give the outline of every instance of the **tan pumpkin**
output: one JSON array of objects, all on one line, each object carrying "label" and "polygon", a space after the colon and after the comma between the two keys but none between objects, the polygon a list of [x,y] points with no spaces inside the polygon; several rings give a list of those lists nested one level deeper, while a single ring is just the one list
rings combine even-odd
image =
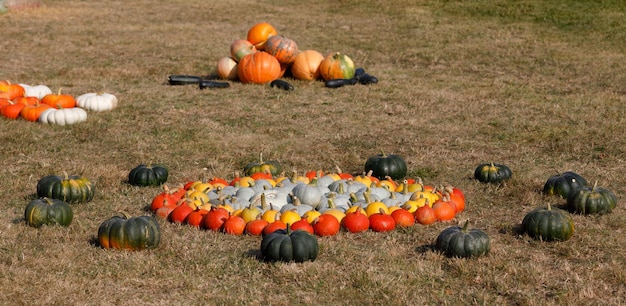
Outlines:
[{"label": "tan pumpkin", "polygon": [[319,71],[319,67],[324,57],[321,53],[315,50],[305,50],[297,54],[291,66],[291,72],[294,78],[301,80],[314,80],[322,78]]},{"label": "tan pumpkin", "polygon": [[216,70],[219,77],[223,79],[230,80],[237,80],[238,77],[237,72],[237,67],[238,63],[231,57],[223,57],[218,61]]}]

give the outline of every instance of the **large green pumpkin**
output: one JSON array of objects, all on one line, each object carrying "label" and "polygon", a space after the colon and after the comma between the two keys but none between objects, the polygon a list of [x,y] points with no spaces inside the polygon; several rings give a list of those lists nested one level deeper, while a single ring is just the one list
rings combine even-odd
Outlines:
[{"label": "large green pumpkin", "polygon": [[306,231],[300,230],[291,231],[288,226],[287,230],[278,230],[264,236],[261,243],[261,252],[265,261],[274,262],[278,261],[285,262],[295,261],[296,262],[313,261],[317,258],[319,250],[319,245],[315,236]]},{"label": "large green pumpkin", "polygon": [[64,176],[50,175],[42,178],[38,181],[36,189],[38,197],[46,197],[60,200],[71,204],[74,203],[83,203],[91,201],[93,199],[95,192],[95,186],[89,179],[76,175],[69,175],[65,172]]},{"label": "large green pumpkin", "polygon": [[456,257],[467,258],[483,256],[488,254],[490,250],[490,238],[484,231],[475,228],[471,229],[468,229],[469,221],[466,221],[463,227],[457,226],[450,227],[442,231],[437,237],[435,245],[436,249],[442,252],[449,257]]},{"label": "large green pumpkin", "polygon": [[53,225],[57,224],[63,226],[69,226],[73,219],[73,213],[72,209],[68,203],[57,199],[53,199],[44,197],[39,199],[32,200],[25,208],[25,220],[28,225],[37,228],[46,225]]},{"label": "large green pumpkin", "polygon": [[368,173],[371,171],[371,175],[379,179],[384,179],[388,177],[397,180],[404,179],[406,175],[407,171],[407,165],[405,161],[401,156],[392,154],[388,155],[383,152],[382,153],[374,156],[370,156],[366,161],[364,168],[365,172]]},{"label": "large green pumpkin", "polygon": [[268,161],[264,161],[262,153],[259,153],[259,160],[250,163],[245,166],[243,170],[245,175],[249,176],[255,173],[259,173],[259,172],[263,173],[268,172],[273,176],[277,176],[282,173],[282,168],[281,164],[277,161],[272,160]]},{"label": "large green pumpkin", "polygon": [[580,214],[603,214],[610,213],[616,206],[617,202],[617,198],[614,193],[609,190],[599,187],[597,187],[597,182],[593,187],[587,186],[578,188],[573,192],[570,195],[567,200],[567,205],[570,210]]},{"label": "large green pumpkin", "polygon": [[553,208],[548,203],[547,208],[539,207],[526,214],[522,222],[522,230],[531,237],[535,239],[539,239],[545,241],[565,241],[571,238],[574,233],[574,223],[569,213],[557,208]]},{"label": "large green pumpkin", "polygon": [[563,198],[567,199],[572,192],[581,187],[587,186],[587,182],[585,178],[574,172],[568,171],[563,173],[554,175],[549,178],[544,185],[543,193],[552,196],[559,196]]},{"label": "large green pumpkin", "polygon": [[511,178],[512,176],[512,170],[507,166],[502,164],[492,163],[487,163],[481,164],[475,169],[474,176],[477,180],[483,183],[500,183]]},{"label": "large green pumpkin", "polygon": [[167,181],[169,172],[167,168],[163,165],[159,164],[141,164],[136,167],[130,171],[128,181],[131,185],[138,186],[159,186]]},{"label": "large green pumpkin", "polygon": [[158,246],[160,242],[161,236],[160,228],[156,219],[151,216],[145,216],[131,217],[124,213],[122,216],[115,216],[105,221],[99,226],[98,233],[98,240],[100,245],[106,249],[111,248],[132,251],[153,248]]}]

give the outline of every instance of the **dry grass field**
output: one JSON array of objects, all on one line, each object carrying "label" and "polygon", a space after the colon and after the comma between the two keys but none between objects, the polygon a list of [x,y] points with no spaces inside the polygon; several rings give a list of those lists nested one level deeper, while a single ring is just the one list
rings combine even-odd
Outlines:
[{"label": "dry grass field", "polygon": [[[112,1],[43,0],[41,8],[0,14],[0,79],[32,85],[43,84],[73,95],[104,90],[117,95],[121,104],[112,112],[90,113],[86,122],[65,127],[0,118],[2,170],[0,176],[0,277],[1,305],[620,305],[626,304],[626,213],[623,200],[626,195],[626,15],[625,1],[478,0],[474,1],[327,1],[232,0]],[[134,215],[152,214],[145,208],[161,189],[127,185],[128,171],[140,163],[159,162],[170,167],[170,186],[198,179],[203,175],[230,178],[260,154],[282,163],[285,169],[333,171],[337,165],[349,173],[361,173],[366,158],[382,151],[402,155],[408,163],[409,177],[421,177],[427,184],[451,183],[464,191],[468,199],[467,210],[452,221],[382,233],[340,234],[319,239],[320,254],[315,262],[270,264],[258,260],[260,238],[210,232],[160,220],[162,239],[159,248],[138,252],[104,250],[95,241],[99,224],[122,210]],[[295,40],[301,49],[343,52],[381,81],[377,84],[327,89],[322,82],[288,81],[296,88],[291,93],[264,85],[249,85],[233,82],[228,89],[199,89],[195,86],[169,86],[166,78],[172,74],[210,75],[235,39],[244,38],[250,26],[261,21],[271,22],[280,33]],[[613,213],[600,216],[573,215],[576,234],[566,242],[536,242],[518,231],[524,214],[545,204],[564,205],[564,200],[542,196],[541,189],[548,176],[570,169],[614,192],[619,200]],[[69,227],[26,227],[23,214],[40,177],[65,172],[91,178],[98,186],[93,202],[74,205],[74,221]],[[447,258],[433,249],[433,240],[444,229],[466,219],[491,236],[491,254],[471,260]],[[477,164],[492,161],[510,166],[514,177],[502,186],[484,185],[471,178]]]}]

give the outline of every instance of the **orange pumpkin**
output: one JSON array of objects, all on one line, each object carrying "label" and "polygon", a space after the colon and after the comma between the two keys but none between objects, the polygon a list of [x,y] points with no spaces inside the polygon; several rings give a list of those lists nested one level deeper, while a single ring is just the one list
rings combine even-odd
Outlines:
[{"label": "orange pumpkin", "polygon": [[4,80],[5,81],[0,81],[0,93],[4,93],[6,94],[2,94],[1,98],[6,98],[10,100],[12,100],[18,97],[24,96],[25,90],[21,85],[17,84],[12,84],[11,82]]},{"label": "orange pumpkin", "polygon": [[10,101],[8,105],[3,105],[0,109],[0,115],[7,118],[12,119],[17,119],[19,116],[22,110],[26,105],[26,104],[21,103],[17,103],[13,101]]},{"label": "orange pumpkin", "polygon": [[353,62],[351,58],[344,54],[337,52],[328,54],[320,64],[320,74],[324,80],[339,79],[350,79],[354,77],[355,73],[355,67]]},{"label": "orange pumpkin", "polygon": [[71,95],[67,94],[62,94],[60,88],[57,94],[48,94],[41,99],[41,103],[57,108],[71,108],[76,106],[76,102],[75,98]]},{"label": "orange pumpkin", "polygon": [[275,35],[268,38],[266,42],[264,47],[265,51],[277,58],[281,64],[290,64],[294,62],[295,58],[298,53],[298,46],[294,40],[279,35]]},{"label": "orange pumpkin", "polygon": [[262,22],[254,25],[250,28],[247,34],[247,40],[255,46],[257,50],[264,50],[265,42],[272,36],[277,35],[276,29],[270,24],[266,22]]},{"label": "orange pumpkin", "polygon": [[36,122],[39,118],[42,112],[52,107],[52,106],[45,104],[38,104],[34,105],[27,105],[23,107],[20,113],[20,116],[26,120]]},{"label": "orange pumpkin", "polygon": [[279,78],[281,73],[281,65],[275,57],[266,52],[255,52],[257,53],[250,54],[244,57],[239,63],[237,69],[237,73],[239,78],[242,83],[249,83],[262,84],[270,82]]},{"label": "orange pumpkin", "polygon": [[291,72],[294,78],[301,80],[313,80],[320,79],[320,74],[319,67],[324,57],[320,52],[313,50],[306,50],[297,54],[291,66]]}]

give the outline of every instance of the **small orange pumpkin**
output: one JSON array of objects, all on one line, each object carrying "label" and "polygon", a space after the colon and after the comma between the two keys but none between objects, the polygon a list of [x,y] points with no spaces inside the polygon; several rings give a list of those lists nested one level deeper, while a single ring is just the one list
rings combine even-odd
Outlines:
[{"label": "small orange pumpkin", "polygon": [[291,66],[291,72],[294,78],[301,80],[313,80],[320,79],[320,74],[319,67],[324,57],[321,53],[315,50],[304,50],[296,55],[295,59]]},{"label": "small orange pumpkin", "polygon": [[247,34],[247,40],[255,46],[257,50],[264,50],[265,43],[269,37],[277,35],[276,29],[270,24],[266,22],[262,22],[254,25],[250,28]]},{"label": "small orange pumpkin", "polygon": [[354,77],[355,73],[355,67],[352,59],[348,56],[338,52],[328,54],[320,64],[320,74],[324,80],[339,79],[350,79]]},{"label": "small orange pumpkin", "polygon": [[41,113],[47,109],[51,108],[52,106],[46,104],[42,104],[38,103],[39,104],[31,105],[27,105],[23,107],[20,113],[20,116],[26,120],[35,122],[38,121],[39,117],[40,117]]},{"label": "small orange pumpkin", "polygon": [[5,98],[12,100],[18,97],[24,96],[25,90],[21,85],[17,84],[13,84],[6,80],[2,80],[4,81],[0,81],[0,92],[5,93],[7,93],[0,96],[0,97]]},{"label": "small orange pumpkin", "polygon": [[281,66],[277,59],[273,56],[266,52],[255,52],[257,53],[250,54],[244,57],[239,63],[237,73],[239,78],[242,83],[249,83],[262,84],[270,82],[279,78],[281,73]]},{"label": "small orange pumpkin", "polygon": [[71,95],[67,94],[62,94],[60,88],[57,94],[49,94],[45,96],[41,99],[41,103],[46,104],[53,107],[60,108],[71,108],[76,106],[76,102],[75,98]]},{"label": "small orange pumpkin", "polygon": [[16,119],[19,117],[22,110],[26,105],[27,104],[21,103],[17,103],[13,101],[9,101],[9,105],[3,105],[0,109],[0,115],[10,119]]},{"label": "small orange pumpkin", "polygon": [[295,58],[298,53],[298,47],[295,41],[280,35],[275,35],[268,38],[264,46],[265,51],[277,58],[281,64],[290,64],[294,62]]}]

